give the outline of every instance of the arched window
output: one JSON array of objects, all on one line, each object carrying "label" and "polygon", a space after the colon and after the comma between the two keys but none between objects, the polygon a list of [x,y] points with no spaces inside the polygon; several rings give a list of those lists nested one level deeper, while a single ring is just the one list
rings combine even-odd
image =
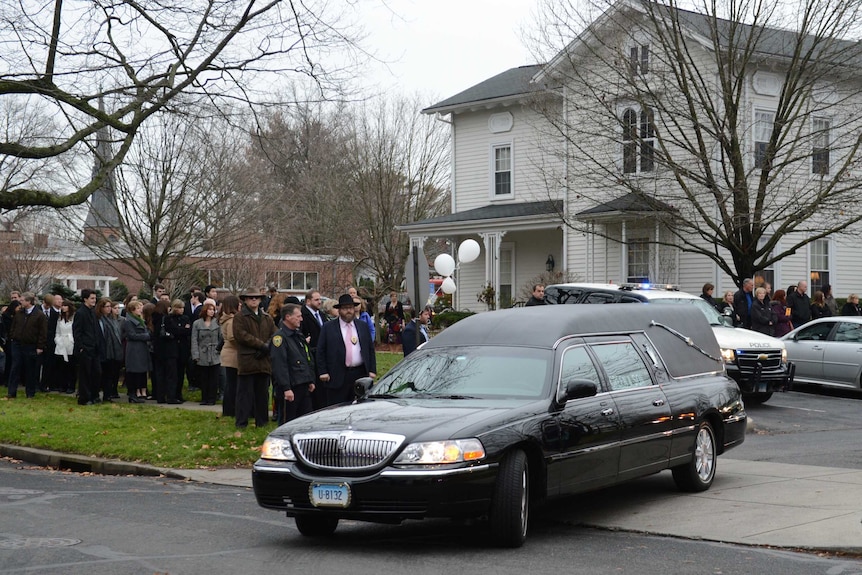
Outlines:
[{"label": "arched window", "polygon": [[654,160],[655,130],[653,112],[649,108],[637,112],[631,108],[624,110],[622,118],[623,136],[623,173],[650,172],[654,170]]}]

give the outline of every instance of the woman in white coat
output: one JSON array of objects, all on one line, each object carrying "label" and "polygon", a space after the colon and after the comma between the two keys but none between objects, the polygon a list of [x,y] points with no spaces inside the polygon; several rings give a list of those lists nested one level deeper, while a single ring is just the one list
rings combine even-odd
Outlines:
[{"label": "woman in white coat", "polygon": [[74,347],[74,342],[72,329],[73,319],[76,310],[73,302],[65,299],[61,305],[54,341],[55,345],[54,355],[58,356],[55,361],[55,385],[58,391],[73,395],[76,385],[76,365],[73,353]]}]

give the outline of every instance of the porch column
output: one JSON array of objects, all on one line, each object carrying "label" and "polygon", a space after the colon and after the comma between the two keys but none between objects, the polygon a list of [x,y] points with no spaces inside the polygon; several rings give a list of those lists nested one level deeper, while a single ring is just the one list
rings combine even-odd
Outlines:
[{"label": "porch column", "polygon": [[655,275],[651,280],[651,283],[656,283],[660,281],[667,283],[672,283],[669,278],[665,278],[660,267],[660,252],[661,246],[659,243],[659,236],[660,230],[658,221],[656,221],[654,230],[655,238],[654,265],[656,270]]},{"label": "porch column", "polygon": [[624,283],[628,283],[627,252],[627,221],[622,219],[621,226],[621,253],[620,257],[621,275],[619,282],[620,284]]},{"label": "porch column", "polygon": [[499,296],[500,274],[499,266],[500,252],[500,245],[506,231],[480,232],[485,248],[485,279],[482,288],[490,282],[495,291],[495,309],[499,309]]},{"label": "porch column", "polygon": [[427,236],[411,236],[409,237],[411,251],[414,246],[420,248],[424,249],[424,245],[427,239]]}]

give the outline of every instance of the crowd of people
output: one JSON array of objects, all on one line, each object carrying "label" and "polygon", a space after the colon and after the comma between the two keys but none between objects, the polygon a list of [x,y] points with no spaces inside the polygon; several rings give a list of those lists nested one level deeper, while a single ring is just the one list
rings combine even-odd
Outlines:
[{"label": "crowd of people", "polygon": [[[201,405],[214,405],[221,399],[223,416],[234,417],[236,428],[246,428],[252,419],[258,428],[270,422],[270,410],[279,424],[319,408],[352,400],[356,378],[376,377],[375,324],[354,288],[326,306],[318,290],[310,290],[303,301],[274,291],[250,290],[218,299],[215,286],[190,289],[187,300],[171,298],[163,285],[156,284],[150,302],[129,294],[121,304],[87,289],[81,290],[81,305],[48,293],[39,300],[33,293],[11,292],[10,303],[0,314],[0,345],[5,353],[3,380],[9,399],[17,398],[19,387],[24,387],[26,397],[49,391],[76,394],[79,406],[119,400],[121,384],[125,389],[128,403],[184,403],[184,389],[201,391]],[[413,323],[421,330],[420,340],[426,341],[430,310]],[[403,308],[399,322],[403,330]]]},{"label": "crowd of people", "polygon": [[710,283],[704,284],[701,296],[715,306],[717,310],[732,320],[734,326],[741,327],[769,335],[779,337],[810,321],[824,317],[839,316],[861,316],[862,312],[857,293],[849,294],[847,301],[840,310],[832,292],[831,286],[827,284],[815,291],[813,297],[808,295],[808,283],[803,280],[785,290],[779,289],[772,293],[772,286],[766,281],[757,286],[752,278],[745,278],[739,291],[725,291],[723,297],[717,303],[713,297],[714,285]]}]

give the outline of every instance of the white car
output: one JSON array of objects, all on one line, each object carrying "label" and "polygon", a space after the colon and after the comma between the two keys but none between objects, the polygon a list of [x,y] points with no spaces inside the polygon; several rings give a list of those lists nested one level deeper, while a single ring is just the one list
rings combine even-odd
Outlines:
[{"label": "white car", "polygon": [[789,389],[792,384],[794,368],[788,361],[785,343],[779,339],[746,329],[733,327],[714,307],[700,297],[671,288],[648,286],[637,284],[606,284],[573,283],[545,286],[545,300],[549,304],[647,303],[665,305],[693,305],[702,311],[709,321],[720,347],[727,374],[737,382],[746,400],[755,403],[763,403],[771,397],[774,391]]}]

